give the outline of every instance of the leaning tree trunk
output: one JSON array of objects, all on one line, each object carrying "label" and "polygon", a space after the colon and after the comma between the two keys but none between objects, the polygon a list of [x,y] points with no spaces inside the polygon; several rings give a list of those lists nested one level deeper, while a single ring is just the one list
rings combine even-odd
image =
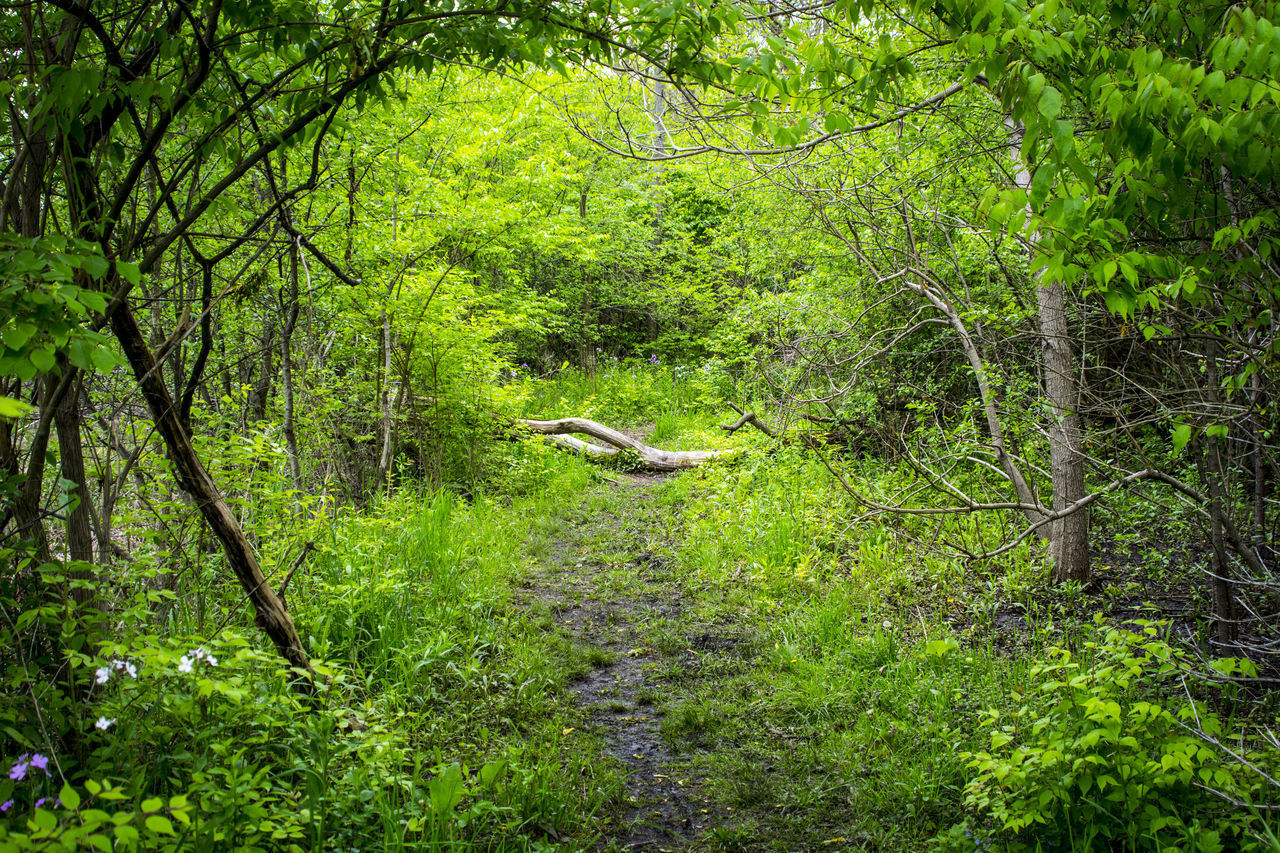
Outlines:
[{"label": "leaning tree trunk", "polygon": [[1046,515],[1040,508],[1040,501],[1009,450],[1005,438],[995,390],[990,381],[984,360],[959,311],[944,295],[923,282],[917,283],[908,282],[907,286],[914,292],[924,297],[945,316],[957,335],[975,378],[990,439],[990,445],[1000,467],[1012,486],[1018,501],[1025,508],[1021,511],[1029,523],[1037,526],[1035,535],[1047,541],[1051,535],[1050,526],[1042,524]]},{"label": "leaning tree trunk", "polygon": [[294,623],[281,600],[268,584],[249,542],[230,507],[201,462],[178,416],[177,408],[162,379],[155,359],[127,303],[122,303],[111,315],[111,326],[134,372],[183,489],[190,494],[211,529],[221,542],[227,560],[256,610],[255,624],[266,632],[281,655],[293,666],[307,673],[309,680],[315,676]]}]

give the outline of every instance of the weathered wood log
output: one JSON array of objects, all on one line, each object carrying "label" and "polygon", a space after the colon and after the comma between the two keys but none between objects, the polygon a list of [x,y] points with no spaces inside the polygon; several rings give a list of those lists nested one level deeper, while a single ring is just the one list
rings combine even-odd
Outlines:
[{"label": "weathered wood log", "polygon": [[[563,418],[549,421],[528,420],[520,419],[517,423],[548,437],[548,441],[558,446],[579,451],[594,457],[611,457],[624,450],[633,452],[648,468],[655,470],[679,470],[692,468],[710,460],[732,457],[738,450],[670,451],[653,448],[618,431],[593,421],[581,418]],[[574,433],[587,435],[609,445],[605,447],[571,437]]]}]

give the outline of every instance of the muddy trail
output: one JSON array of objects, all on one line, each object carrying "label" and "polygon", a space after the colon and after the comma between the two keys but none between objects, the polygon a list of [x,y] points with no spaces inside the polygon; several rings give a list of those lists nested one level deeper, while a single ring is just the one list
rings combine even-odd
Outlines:
[{"label": "muddy trail", "polygon": [[592,668],[570,685],[572,697],[604,744],[605,760],[615,761],[626,776],[620,806],[601,819],[601,835],[592,849],[602,851],[648,850],[669,851],[701,849],[736,823],[732,808],[719,804],[707,793],[705,781],[689,768],[687,746],[664,732],[672,707],[679,708],[680,698],[698,686],[699,657],[733,645],[737,641],[691,619],[672,568],[671,508],[659,506],[655,492],[662,479],[660,475],[619,474],[615,483],[602,487],[588,507],[564,528],[524,584],[525,599],[547,607],[557,628],[585,651]]}]

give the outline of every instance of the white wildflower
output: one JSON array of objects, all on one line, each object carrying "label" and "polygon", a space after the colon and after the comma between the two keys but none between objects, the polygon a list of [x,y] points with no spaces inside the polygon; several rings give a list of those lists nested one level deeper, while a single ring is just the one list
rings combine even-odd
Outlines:
[{"label": "white wildflower", "polygon": [[105,718],[104,716],[100,716],[95,725],[97,729],[105,731],[116,722],[116,718]]},{"label": "white wildflower", "polygon": [[187,656],[185,655],[180,658],[178,669],[181,672],[188,673],[192,672],[192,660]]},{"label": "white wildflower", "polygon": [[882,624],[883,627],[886,631],[892,627],[891,621],[886,619]]},{"label": "white wildflower", "polygon": [[97,684],[104,684],[108,682],[111,670],[107,667],[100,667],[96,669],[95,677]]}]

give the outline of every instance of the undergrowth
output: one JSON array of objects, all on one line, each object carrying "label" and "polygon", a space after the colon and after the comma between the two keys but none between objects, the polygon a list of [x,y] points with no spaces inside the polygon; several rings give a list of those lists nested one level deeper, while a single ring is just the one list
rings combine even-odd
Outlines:
[{"label": "undergrowth", "polygon": [[[219,614],[170,605],[172,591],[140,590],[131,612],[110,615],[59,604],[28,611],[7,624],[7,648],[28,651],[25,667],[59,667],[58,689],[32,694],[20,665],[5,668],[9,679],[1,713],[12,754],[9,778],[0,782],[7,827],[0,829],[0,846],[69,850],[81,846],[186,850],[377,849],[525,851],[578,846],[591,838],[591,815],[617,791],[617,774],[593,759],[599,747],[581,728],[563,690],[567,678],[587,666],[564,638],[509,606],[511,585],[525,567],[522,544],[549,535],[565,509],[556,496],[581,490],[594,477],[585,465],[530,445],[508,450],[509,489],[467,502],[448,492],[404,491],[366,511],[342,513],[326,527],[317,552],[287,590],[291,609],[314,656],[321,686],[314,697],[299,692],[275,655],[261,649],[239,603]],[[57,664],[56,636],[96,637]],[[48,571],[43,583],[51,590],[67,579]],[[147,626],[122,636],[118,625]]]},{"label": "undergrowth", "polygon": [[[682,618],[649,625],[649,643],[671,661],[644,690],[643,704],[662,714],[662,733],[732,817],[695,847],[764,850],[1186,850],[1277,849],[1267,806],[1275,800],[1276,754],[1261,737],[1247,661],[1216,661],[1217,683],[1194,678],[1200,664],[1159,624],[1112,615],[1107,594],[1046,586],[1044,557],[1032,543],[968,565],[936,546],[943,540],[984,548],[1006,532],[999,516],[892,517],[867,511],[868,502],[911,493],[912,475],[891,463],[719,429],[732,388],[703,370],[616,364],[531,383],[520,394],[527,417],[582,416],[641,431],[665,449],[742,447],[736,458],[669,479],[654,488],[677,545],[660,579],[686,603]],[[0,783],[0,849],[339,850],[582,850],[593,845],[603,817],[618,807],[621,778],[565,689],[579,673],[611,663],[598,649],[575,647],[538,609],[513,606],[512,592],[601,485],[599,468],[533,440],[498,444],[485,462],[491,478],[470,497],[409,486],[367,508],[341,510],[280,495],[245,508],[273,538],[259,545],[278,585],[306,539],[317,547],[287,587],[287,601],[321,675],[316,693],[304,694],[249,624],[241,594],[203,552],[175,575],[161,535],[130,572],[28,565],[4,588],[4,679],[0,711],[10,771]],[[129,592],[130,607],[108,612],[92,604],[96,583]],[[721,626],[725,643],[691,658],[694,626]],[[819,453],[854,486],[855,495],[835,482]],[[627,576],[600,579],[625,589]]]}]

